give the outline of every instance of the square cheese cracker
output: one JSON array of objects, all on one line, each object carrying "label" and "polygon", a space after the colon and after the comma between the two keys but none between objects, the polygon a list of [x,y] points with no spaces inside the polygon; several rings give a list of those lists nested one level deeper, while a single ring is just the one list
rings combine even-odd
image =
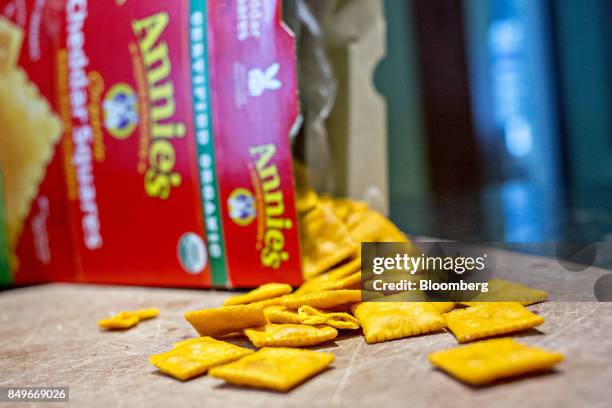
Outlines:
[{"label": "square cheese cracker", "polygon": [[338,333],[335,328],[325,325],[289,324],[277,324],[269,323],[263,326],[255,328],[245,329],[244,333],[256,348],[269,347],[302,347],[311,346],[323,343],[336,337]]},{"label": "square cheese cracker", "polygon": [[266,320],[261,306],[249,305],[236,305],[185,312],[185,318],[201,336],[219,336],[233,333],[246,328],[260,326],[266,324]]},{"label": "square cheese cracker", "polygon": [[444,314],[448,327],[460,343],[463,343],[487,337],[490,337],[525,330],[539,325],[543,323],[544,319],[540,316],[533,313],[519,303],[509,303],[494,302],[490,303],[484,303],[464,309],[460,309]]},{"label": "square cheese cracker", "polygon": [[210,337],[199,337],[201,338],[191,339],[177,343],[173,349],[162,353],[150,356],[148,360],[162,372],[183,381],[192,378],[205,372],[212,367],[233,361],[252,353],[252,350],[237,346],[227,342],[214,339]]},{"label": "square cheese cracker", "polygon": [[492,279],[488,281],[488,291],[484,293],[480,292],[473,298],[466,302],[460,303],[467,306],[473,306],[483,302],[518,302],[524,305],[529,305],[535,303],[541,302],[546,300],[548,295],[546,291],[532,288],[523,284],[501,279]]},{"label": "square cheese cracker", "polygon": [[355,305],[351,309],[361,325],[367,342],[371,344],[396,339],[418,335],[441,330],[446,326],[444,318],[432,304],[424,302],[366,302]]},{"label": "square cheese cracker", "polygon": [[563,361],[563,354],[521,344],[509,338],[482,341],[444,351],[434,352],[428,356],[431,363],[459,380],[472,385],[482,385],[492,382],[497,379],[511,377],[532,372],[546,370]]},{"label": "square cheese cracker", "polygon": [[262,349],[237,361],[211,369],[209,374],[214,377],[221,378],[231,383],[246,386],[271,389],[279,391],[288,391],[309,378],[321,372],[334,361],[334,355],[330,353],[288,348],[262,348]]}]

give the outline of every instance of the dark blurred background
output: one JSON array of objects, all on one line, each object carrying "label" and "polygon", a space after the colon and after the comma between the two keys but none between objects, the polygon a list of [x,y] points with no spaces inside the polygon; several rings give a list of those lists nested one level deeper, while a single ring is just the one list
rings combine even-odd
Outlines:
[{"label": "dark blurred background", "polygon": [[385,12],[387,23],[387,55],[376,72],[376,86],[387,99],[389,132],[391,216],[405,231],[416,234],[472,241],[535,242],[572,241],[612,241],[612,12],[612,0],[385,0]]}]

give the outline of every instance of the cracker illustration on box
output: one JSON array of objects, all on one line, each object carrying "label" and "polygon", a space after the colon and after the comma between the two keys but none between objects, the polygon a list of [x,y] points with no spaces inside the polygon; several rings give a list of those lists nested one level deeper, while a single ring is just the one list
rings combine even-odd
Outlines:
[{"label": "cracker illustration on box", "polygon": [[0,73],[4,74],[8,73],[16,68],[23,40],[23,30],[6,19],[0,16]]},{"label": "cracker illustration on box", "polygon": [[36,85],[29,80],[26,72],[16,65],[20,53],[23,34],[22,29],[0,16],[0,121],[2,128],[0,135],[0,173],[3,178],[4,194],[6,202],[7,233],[11,260],[14,265],[18,262],[14,253],[15,247],[23,228],[23,224],[45,174],[46,167],[53,154],[54,147],[61,134],[61,122],[51,110],[47,101],[40,94]]}]

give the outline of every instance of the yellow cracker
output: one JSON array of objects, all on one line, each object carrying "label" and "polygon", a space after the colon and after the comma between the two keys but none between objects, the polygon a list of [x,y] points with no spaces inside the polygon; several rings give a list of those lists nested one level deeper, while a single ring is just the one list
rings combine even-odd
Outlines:
[{"label": "yellow cracker", "polygon": [[328,280],[320,281],[315,283],[314,281],[307,282],[294,293],[298,294],[316,291],[329,290],[352,289],[359,289],[361,286],[361,271],[356,272],[344,277],[337,280]]},{"label": "yellow cracker", "polygon": [[177,343],[173,349],[162,353],[150,356],[148,360],[162,372],[183,381],[202,374],[213,367],[231,362],[252,353],[252,350],[241,347],[222,341],[216,340],[210,337],[203,337],[196,339],[191,339]]},{"label": "yellow cracker", "polygon": [[303,214],[311,210],[316,206],[318,200],[318,196],[311,188],[306,190],[296,190],[296,209],[299,214]]},{"label": "yellow cracker", "polygon": [[329,290],[352,289],[356,289],[360,288],[361,284],[361,272],[357,270],[357,272],[335,281],[322,285],[321,290]]},{"label": "yellow cracker", "polygon": [[332,312],[351,313],[351,306],[354,304],[342,304],[344,305],[340,305],[329,308],[326,309],[326,311]]},{"label": "yellow cracker", "polygon": [[118,315],[124,317],[133,316],[137,317],[139,321],[150,319],[155,317],[159,315],[159,310],[156,308],[150,308],[148,309],[143,309],[132,311],[124,311],[119,313]]},{"label": "yellow cracker", "polygon": [[130,328],[136,325],[140,321],[156,317],[159,313],[159,309],[154,308],[143,309],[132,311],[124,311],[120,312],[115,315],[108,318],[99,320],[97,325],[100,327],[109,330],[121,330]]},{"label": "yellow cracker", "polygon": [[298,311],[292,310],[284,306],[271,306],[263,310],[264,314],[270,323],[281,324],[298,324],[317,325],[324,324],[339,329],[357,329],[360,327],[357,319],[348,313],[339,311],[329,312],[320,311],[310,306],[301,306]]},{"label": "yellow cracker", "polygon": [[5,18],[0,16],[0,75],[9,73],[11,71],[16,69],[22,46],[23,38],[23,29]]},{"label": "yellow cracker", "polygon": [[[371,290],[362,290],[364,301],[372,301],[372,300],[388,302],[428,302],[435,306],[438,311],[446,310],[446,311],[450,310],[455,306],[454,302],[444,302],[433,299],[424,292],[417,289],[401,291],[401,292],[394,291],[380,292],[373,290],[372,281],[364,281],[364,287]],[[404,279],[417,282],[423,278],[417,277],[413,275],[406,275]],[[387,277],[383,281],[388,282]],[[394,277],[392,276],[391,282],[393,282]],[[384,293],[392,293],[386,295]]]},{"label": "yellow cracker", "polygon": [[445,327],[445,322],[442,316],[430,303],[420,302],[367,302],[352,306],[352,310],[362,327],[367,343],[375,343],[422,334],[440,330]]},{"label": "yellow cracker", "polygon": [[448,350],[436,352],[429,355],[429,359],[432,364],[460,380],[473,385],[483,385],[498,379],[512,377],[528,373],[550,369],[564,359],[563,354],[521,344],[509,338],[482,341]]},{"label": "yellow cracker", "polygon": [[501,279],[491,279],[488,283],[488,291],[479,293],[472,299],[468,302],[461,302],[461,304],[468,306],[476,305],[483,302],[502,301],[516,302],[527,305],[544,301],[547,299],[547,292],[543,290],[535,289],[522,284]]},{"label": "yellow cracker", "polygon": [[347,260],[347,262],[341,264],[335,267],[324,274],[320,275],[309,281],[310,282],[314,281],[333,280],[338,280],[359,271],[361,268],[361,258],[358,250],[354,258]]},{"label": "yellow cracker", "polygon": [[331,290],[329,291],[322,291],[310,292],[302,294],[293,294],[287,295],[281,298],[281,304],[292,309],[297,309],[302,306],[306,305],[326,309],[345,304],[356,303],[361,301],[361,290]]},{"label": "yellow cracker", "polygon": [[366,203],[359,201],[355,201],[348,199],[337,199],[333,200],[335,212],[349,230],[350,231],[356,227],[367,217],[371,210]]},{"label": "yellow cracker", "polygon": [[431,302],[431,304],[435,307],[438,312],[443,313],[449,312],[451,310],[455,307],[455,303],[453,302]]},{"label": "yellow cracker", "polygon": [[324,324],[339,329],[358,329],[360,326],[358,320],[353,316],[347,313],[341,312],[324,312],[310,306],[306,305],[299,308],[298,315],[303,324]]},{"label": "yellow cracker", "polygon": [[336,337],[338,332],[335,328],[323,325],[282,324],[270,324],[257,328],[249,329],[245,329],[244,333],[255,346],[259,348],[264,347],[300,347],[311,346],[323,343]]},{"label": "yellow cracker", "polygon": [[260,326],[267,323],[261,307],[250,305],[233,305],[195,311],[185,312],[185,318],[196,330],[202,336],[217,336],[232,333],[250,327]]},{"label": "yellow cracker", "polygon": [[309,279],[325,271],[353,254],[357,248],[357,243],[351,238],[347,229],[340,221],[334,212],[331,204],[326,204],[319,202],[316,207],[307,213],[302,217],[300,230],[301,234],[302,250],[303,275],[305,279]]},{"label": "yellow cracker", "polygon": [[302,324],[315,325],[319,325],[326,324],[327,318],[321,314],[309,312],[304,312],[304,308],[310,308],[316,310],[318,310],[309,306],[302,306],[298,311],[298,318]]},{"label": "yellow cracker", "polygon": [[[431,304],[439,313],[445,313],[453,309],[456,303],[452,302],[448,302],[430,301],[428,296],[424,292],[420,290],[409,290],[382,297],[376,299],[376,301],[393,302],[427,302]],[[409,277],[406,279],[410,279]]]},{"label": "yellow cracker", "polygon": [[543,318],[533,313],[518,303],[501,303],[483,303],[479,305],[460,310],[455,310],[448,313],[444,314],[448,327],[460,343],[467,342],[487,337],[495,336],[525,330],[539,325],[545,322]]},{"label": "yellow cracker", "polygon": [[298,324],[302,323],[297,311],[290,309],[284,306],[275,305],[275,306],[266,307],[264,310],[264,314],[267,319],[269,323],[284,324]]},{"label": "yellow cracker", "polygon": [[369,210],[358,214],[358,219],[350,221],[349,231],[352,238],[358,242],[409,242],[407,236],[398,229],[394,224],[381,214],[373,210]]},{"label": "yellow cracker", "polygon": [[318,288],[323,286],[329,282],[334,282],[360,271],[361,265],[361,259],[357,254],[357,257],[346,262],[326,272],[311,278],[303,283],[294,293],[304,293],[309,291],[318,290]]},{"label": "yellow cracker", "polygon": [[333,199],[332,201],[334,208],[334,210],[339,219],[350,229],[354,224],[358,223],[361,218],[361,215],[369,210],[369,208],[366,203],[345,198],[341,198],[339,199]]},{"label": "yellow cracker", "polygon": [[99,320],[97,323],[99,327],[108,330],[123,330],[128,329],[137,325],[139,321],[138,317],[133,315],[123,316],[116,315],[111,317]]},{"label": "yellow cracker", "polygon": [[14,249],[23,227],[24,222],[30,210],[30,206],[38,191],[38,187],[44,177],[46,166],[52,156],[55,144],[61,134],[61,123],[51,110],[47,102],[39,93],[37,88],[28,79],[23,70],[17,69],[0,76],[0,123],[2,127],[0,134],[0,176],[3,180],[6,203],[7,234],[11,249]]},{"label": "yellow cracker", "polygon": [[221,378],[231,383],[253,387],[271,389],[281,391],[287,391],[322,371],[334,361],[334,355],[329,353],[287,348],[264,348],[235,362],[211,369],[209,374],[214,377]]},{"label": "yellow cracker", "polygon": [[[172,344],[174,347],[178,347],[192,343],[198,343],[196,342],[206,341],[207,337],[209,336],[206,336],[202,337],[198,337],[182,340]],[[217,336],[216,335],[216,339],[226,339],[230,338],[243,337],[244,335],[242,330],[239,332],[235,332],[223,335]]]},{"label": "yellow cracker", "polygon": [[273,283],[267,283],[245,294],[241,295],[233,296],[225,300],[223,304],[227,306],[232,305],[246,304],[270,299],[291,293],[292,288],[289,284]]},{"label": "yellow cracker", "polygon": [[251,303],[248,305],[258,307],[263,309],[267,307],[277,305],[281,305],[281,300],[284,296],[278,296],[280,297],[276,297]]},{"label": "yellow cracker", "polygon": [[203,337],[199,337],[191,338],[183,340],[173,343],[173,347],[175,348],[191,344],[193,344],[201,342],[206,342],[208,338],[211,338],[209,336],[205,336]]}]

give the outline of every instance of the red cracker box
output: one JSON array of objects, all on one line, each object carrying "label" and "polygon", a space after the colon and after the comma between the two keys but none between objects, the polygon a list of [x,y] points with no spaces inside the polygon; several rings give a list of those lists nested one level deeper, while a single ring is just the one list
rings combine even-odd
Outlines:
[{"label": "red cracker box", "polygon": [[[301,275],[289,135],[297,115],[297,86],[294,40],[281,21],[280,0],[118,0],[112,1],[62,0],[57,3],[63,23],[52,36],[55,92],[53,103],[65,129],[53,162],[60,162],[63,193],[67,199],[65,223],[45,225],[51,260],[45,278],[52,280],[173,286],[218,287],[250,287],[273,281],[300,284]],[[24,234],[16,254],[22,262],[15,279],[37,267],[23,259],[41,259],[33,251],[37,236]],[[70,266],[61,263],[67,252],[75,253],[72,277],[65,273]],[[45,183],[56,185],[58,171],[48,173]],[[49,208],[62,199],[51,197]],[[34,209],[27,222],[34,223]]]}]

